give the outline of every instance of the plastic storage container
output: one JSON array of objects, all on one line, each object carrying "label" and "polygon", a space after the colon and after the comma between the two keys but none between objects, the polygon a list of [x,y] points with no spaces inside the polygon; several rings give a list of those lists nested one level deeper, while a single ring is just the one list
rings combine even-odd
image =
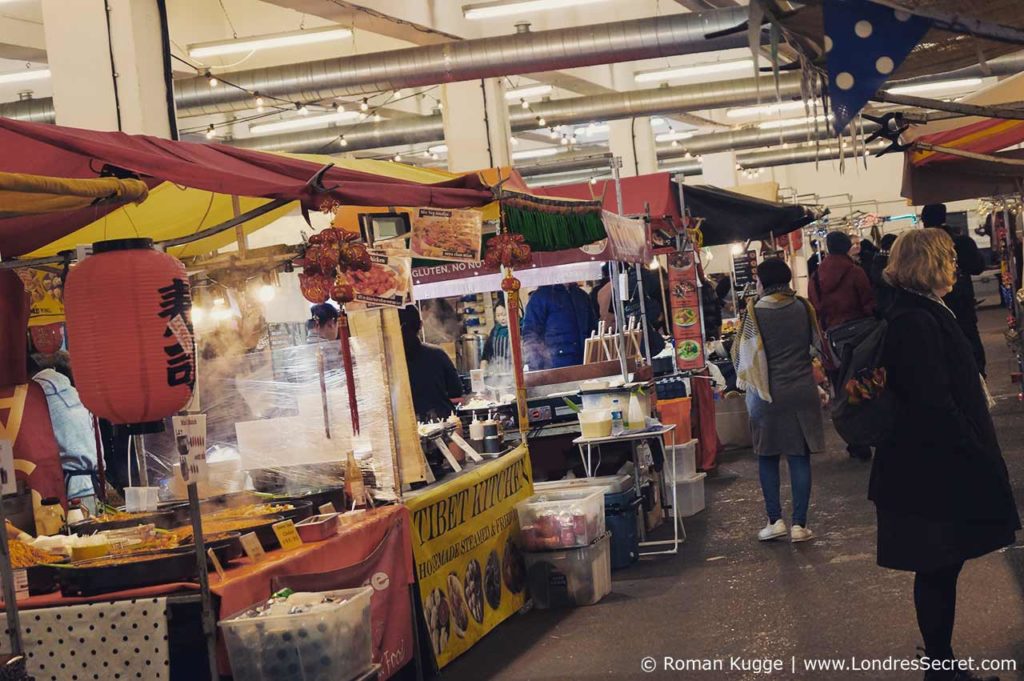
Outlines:
[{"label": "plastic storage container", "polygon": [[610,538],[607,534],[588,546],[560,551],[524,554],[529,588],[535,608],[541,609],[590,605],[596,603],[611,591]]},{"label": "plastic storage container", "polygon": [[347,600],[321,606],[314,610],[300,614],[272,614],[254,615],[254,607],[220,622],[229,655],[233,677],[250,681],[276,681],[282,679],[293,681],[337,681],[354,678],[366,671],[372,664],[370,603],[373,587],[365,587],[326,592],[319,594],[292,594],[287,603],[298,597],[328,596]]},{"label": "plastic storage container", "polygon": [[689,480],[679,480],[676,484],[677,499],[676,504],[676,517],[689,517],[701,512],[705,509],[705,491],[704,486],[706,473],[700,473]]},{"label": "plastic storage container", "polygon": [[563,490],[538,494],[516,505],[524,548],[528,551],[555,550],[588,545],[605,533],[604,495],[601,489],[584,488],[579,490]]},{"label": "plastic storage container", "polygon": [[577,413],[581,429],[581,433],[584,438],[593,439],[608,437],[612,434],[612,419],[610,411],[606,409],[589,409],[585,408]]},{"label": "plastic storage container", "polygon": [[561,490],[579,490],[585,488],[601,488],[604,494],[612,494],[634,489],[634,481],[632,476],[628,474],[575,478],[534,483],[534,490],[536,494]]},{"label": "plastic storage container", "polygon": [[664,465],[664,474],[666,482],[671,484],[677,480],[684,481],[691,479],[696,476],[697,472],[696,467],[696,450],[699,440],[693,439],[688,442],[678,445],[671,449],[671,455],[675,459],[676,475],[673,479],[672,470],[672,460],[666,461]]}]

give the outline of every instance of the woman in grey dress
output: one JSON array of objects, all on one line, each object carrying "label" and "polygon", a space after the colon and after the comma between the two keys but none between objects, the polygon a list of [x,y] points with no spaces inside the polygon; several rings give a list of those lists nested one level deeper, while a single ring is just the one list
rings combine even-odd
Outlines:
[{"label": "woman in grey dress", "polygon": [[[813,539],[813,533],[806,525],[811,486],[810,453],[824,450],[822,407],[825,393],[819,389],[812,363],[812,350],[822,348],[816,317],[808,301],[796,295],[791,286],[792,272],[782,259],[770,257],[759,266],[757,272],[762,291],[757,300],[748,300],[739,335],[734,344],[735,360],[740,387],[745,389],[754,449],[759,458],[759,473],[769,524],[758,533],[761,541],[773,540],[789,534],[793,543]],[[780,496],[780,458],[786,456],[791,480],[793,499],[792,529],[788,530],[782,516]]]}]

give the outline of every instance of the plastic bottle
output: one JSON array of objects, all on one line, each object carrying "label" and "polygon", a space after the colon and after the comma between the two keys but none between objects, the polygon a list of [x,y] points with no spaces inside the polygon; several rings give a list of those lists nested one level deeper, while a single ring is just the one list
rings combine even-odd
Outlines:
[{"label": "plastic bottle", "polygon": [[621,405],[618,399],[613,399],[611,408],[612,430],[612,435],[618,435],[622,434],[624,430],[623,417],[623,413]]},{"label": "plastic bottle", "polygon": [[638,395],[632,394],[629,401],[628,421],[630,430],[643,430],[646,426],[646,417],[641,406]]}]

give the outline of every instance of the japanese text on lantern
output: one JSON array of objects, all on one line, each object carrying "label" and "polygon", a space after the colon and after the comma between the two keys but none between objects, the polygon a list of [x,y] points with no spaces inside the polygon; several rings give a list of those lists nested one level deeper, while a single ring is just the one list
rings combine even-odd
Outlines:
[{"label": "japanese text on lantern", "polygon": [[169,386],[194,385],[194,342],[189,322],[189,312],[192,305],[188,285],[182,279],[174,278],[169,286],[158,289],[161,296],[159,317],[167,319],[167,326],[163,335],[172,344],[164,346],[164,351],[168,358],[167,367],[167,381]]}]

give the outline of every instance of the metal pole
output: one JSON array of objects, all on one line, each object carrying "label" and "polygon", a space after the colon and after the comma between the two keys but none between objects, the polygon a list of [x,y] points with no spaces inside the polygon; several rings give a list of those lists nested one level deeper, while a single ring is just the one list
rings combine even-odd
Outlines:
[{"label": "metal pole", "polygon": [[196,482],[187,485],[190,511],[196,555],[201,597],[202,619],[203,631],[206,639],[207,653],[211,681],[215,681],[219,678],[217,666],[216,647],[216,619],[213,613],[212,600],[209,584],[208,566],[202,527],[201,513]]},{"label": "metal pole", "polygon": [[21,635],[20,623],[16,600],[16,593],[14,584],[13,573],[10,562],[9,538],[7,530],[6,514],[2,502],[2,495],[0,495],[0,544],[0,578],[2,578],[2,586],[9,634],[12,652],[14,656],[24,655],[24,650]]},{"label": "metal pole", "polygon": [[[624,381],[628,381],[628,370],[625,339],[625,316],[619,283],[619,263],[611,260],[609,270],[611,277],[613,301],[613,308],[616,320],[616,329],[618,338],[620,369]],[[615,186],[616,197],[618,212],[621,216],[622,210],[622,194],[620,172],[621,158],[613,157],[610,161],[611,170]]]},{"label": "metal pole", "polygon": [[138,470],[138,483],[140,487],[149,487],[148,473],[146,465],[144,438],[143,434],[135,434],[131,436],[133,443],[135,451]]},{"label": "metal pole", "polygon": [[642,264],[634,264],[637,281],[637,292],[639,296],[641,316],[641,322],[645,353],[648,364],[653,365],[646,313],[645,294],[643,286]]}]

